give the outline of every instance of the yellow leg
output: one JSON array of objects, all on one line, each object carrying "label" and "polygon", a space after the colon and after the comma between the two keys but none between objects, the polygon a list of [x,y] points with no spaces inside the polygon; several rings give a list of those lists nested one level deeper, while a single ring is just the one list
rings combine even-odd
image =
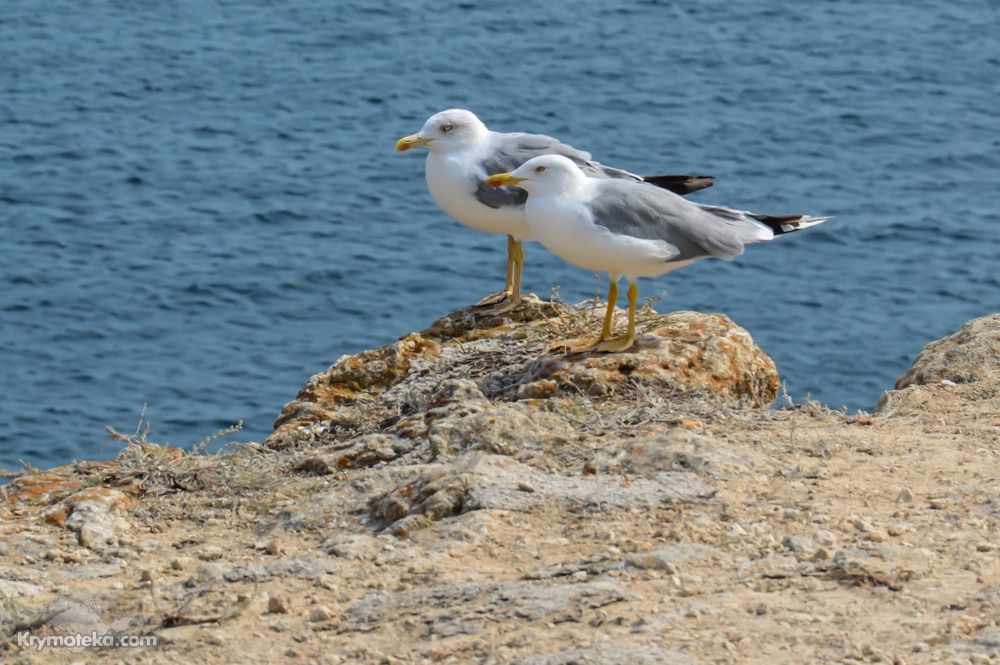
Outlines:
[{"label": "yellow leg", "polygon": [[513,267],[512,272],[512,281],[510,297],[506,302],[501,304],[486,311],[485,313],[491,315],[503,314],[516,308],[521,303],[521,281],[525,256],[522,242],[514,239],[509,236],[510,240],[509,249],[509,255],[511,258]]},{"label": "yellow leg", "polygon": [[550,350],[563,350],[567,353],[581,353],[597,349],[611,338],[611,326],[618,294],[617,282],[610,281],[607,306],[600,335],[596,338],[581,338],[563,341],[550,346]]},{"label": "yellow leg", "polygon": [[636,340],[635,326],[636,310],[636,306],[638,291],[635,283],[631,283],[628,292],[629,309],[628,310],[628,327],[626,335],[621,337],[601,341],[597,347],[597,351],[610,352],[619,352],[624,351],[632,347]]},{"label": "yellow leg", "polygon": [[608,303],[599,339],[600,342],[611,338],[611,328],[615,306],[618,296],[618,287],[617,282],[611,281],[609,285]]},{"label": "yellow leg", "polygon": [[[498,293],[492,294],[475,303],[474,307],[482,307],[499,304],[510,298],[513,291],[513,287],[515,279],[516,260],[515,258],[517,253],[516,247],[522,243],[507,235],[508,245],[507,249],[508,255],[506,280],[504,290]],[[521,250],[521,259],[523,263],[523,247]]]}]

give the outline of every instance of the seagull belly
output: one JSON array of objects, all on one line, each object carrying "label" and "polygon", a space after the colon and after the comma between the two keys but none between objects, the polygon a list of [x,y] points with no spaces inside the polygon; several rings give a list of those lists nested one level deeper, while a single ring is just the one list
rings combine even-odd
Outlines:
[{"label": "seagull belly", "polygon": [[426,178],[429,190],[436,203],[444,212],[466,226],[486,233],[509,234],[520,240],[526,240],[531,238],[530,230],[526,222],[523,207],[508,207],[492,208],[476,200],[475,193],[479,184],[474,175],[462,168],[461,162],[451,159],[440,159],[431,154],[426,163]]},{"label": "seagull belly", "polygon": [[613,279],[625,276],[634,281],[637,277],[650,277],[660,275],[688,263],[670,263],[671,259],[680,254],[678,248],[663,240],[648,240],[612,232],[604,227],[593,223],[585,207],[581,205],[568,205],[545,201],[532,201],[530,196],[526,208],[528,222],[537,240],[550,251],[566,261],[584,269],[609,273]]}]

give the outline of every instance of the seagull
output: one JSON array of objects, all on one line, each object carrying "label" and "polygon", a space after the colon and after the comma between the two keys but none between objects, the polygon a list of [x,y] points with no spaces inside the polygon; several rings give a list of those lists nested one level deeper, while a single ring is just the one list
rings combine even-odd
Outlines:
[{"label": "seagull", "polygon": [[593,161],[589,153],[575,149],[549,136],[523,133],[501,133],[490,131],[472,112],[461,109],[450,109],[430,116],[419,133],[401,138],[394,144],[397,153],[421,146],[428,150],[425,169],[425,176],[431,195],[442,210],[466,226],[485,232],[506,234],[508,238],[507,276],[504,290],[486,297],[476,303],[477,307],[495,305],[487,313],[501,314],[515,308],[521,301],[521,277],[524,259],[523,241],[532,239],[531,231],[525,220],[524,208],[527,193],[519,188],[494,189],[484,186],[487,175],[500,171],[512,171],[533,157],[548,154],[561,154],[583,174],[595,178],[645,182],[683,195],[715,184],[712,176],[665,175],[643,177],[626,171],[605,166]]},{"label": "seagull", "polygon": [[[588,178],[572,161],[558,154],[532,158],[512,172],[493,174],[485,180],[488,187],[516,186],[528,193],[524,218],[535,238],[552,253],[581,268],[609,273],[608,305],[599,337],[574,339],[555,345],[573,354],[590,351],[617,352],[628,350],[635,342],[636,282],[639,277],[654,277],[709,257],[731,260],[743,254],[745,245],[774,239],[778,235],[797,231],[826,222],[830,218],[801,215],[771,216],[717,206],[701,205],[646,183],[623,179]],[[620,277],[628,280],[628,329],[626,335],[612,339],[611,326]]]}]

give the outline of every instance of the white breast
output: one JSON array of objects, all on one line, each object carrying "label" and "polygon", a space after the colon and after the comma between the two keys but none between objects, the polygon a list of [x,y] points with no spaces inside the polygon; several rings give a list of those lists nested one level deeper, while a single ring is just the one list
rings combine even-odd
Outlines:
[{"label": "white breast", "polygon": [[614,281],[624,275],[632,281],[639,277],[656,276],[690,263],[667,263],[679,252],[675,246],[660,240],[646,240],[613,233],[603,227],[592,223],[589,212],[580,198],[561,195],[529,196],[526,208],[527,221],[536,239],[551,252],[571,263],[587,270],[607,272]]},{"label": "white breast", "polygon": [[488,233],[509,234],[520,240],[531,239],[531,233],[525,219],[524,209],[508,207],[492,208],[483,204],[476,199],[475,194],[478,186],[477,175],[468,165],[473,156],[462,153],[453,153],[445,155],[430,153],[426,162],[425,173],[429,191],[440,208],[453,218],[469,227]]}]

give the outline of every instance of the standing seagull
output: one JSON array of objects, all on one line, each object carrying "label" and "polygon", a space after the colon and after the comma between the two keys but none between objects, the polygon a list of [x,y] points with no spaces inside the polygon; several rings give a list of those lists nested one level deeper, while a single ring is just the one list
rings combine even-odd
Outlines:
[{"label": "standing seagull", "polygon": [[[771,240],[776,236],[823,223],[830,218],[799,215],[777,217],[714,206],[700,205],[648,184],[628,180],[587,178],[571,160],[556,154],[531,159],[512,172],[492,175],[485,181],[488,187],[517,186],[529,193],[524,211],[527,224],[537,240],[556,255],[573,264],[589,270],[608,272],[610,282],[607,307],[601,332],[597,338],[570,340],[559,345],[571,353],[594,350],[612,352],[628,350],[635,342],[636,278],[657,276],[704,258],[714,257],[731,260],[742,254],[746,244]],[[629,281],[628,334],[617,338],[611,338],[611,323],[618,292],[617,282],[623,275]]]},{"label": "standing seagull", "polygon": [[519,188],[494,189],[484,186],[487,175],[500,171],[512,171],[533,157],[550,154],[562,155],[585,175],[595,178],[641,182],[645,181],[679,194],[685,194],[712,186],[713,176],[666,175],[642,177],[623,170],[607,167],[593,161],[589,153],[575,149],[549,136],[519,133],[501,133],[490,131],[470,110],[452,109],[435,114],[426,121],[420,132],[400,139],[394,144],[397,152],[425,146],[429,152],[426,162],[425,174],[429,190],[439,207],[458,221],[472,228],[489,233],[502,233],[508,236],[507,276],[504,290],[480,300],[475,306],[498,305],[488,312],[496,315],[509,311],[519,304],[524,253],[522,241],[531,239],[531,232],[525,220],[524,207],[527,193]]}]

